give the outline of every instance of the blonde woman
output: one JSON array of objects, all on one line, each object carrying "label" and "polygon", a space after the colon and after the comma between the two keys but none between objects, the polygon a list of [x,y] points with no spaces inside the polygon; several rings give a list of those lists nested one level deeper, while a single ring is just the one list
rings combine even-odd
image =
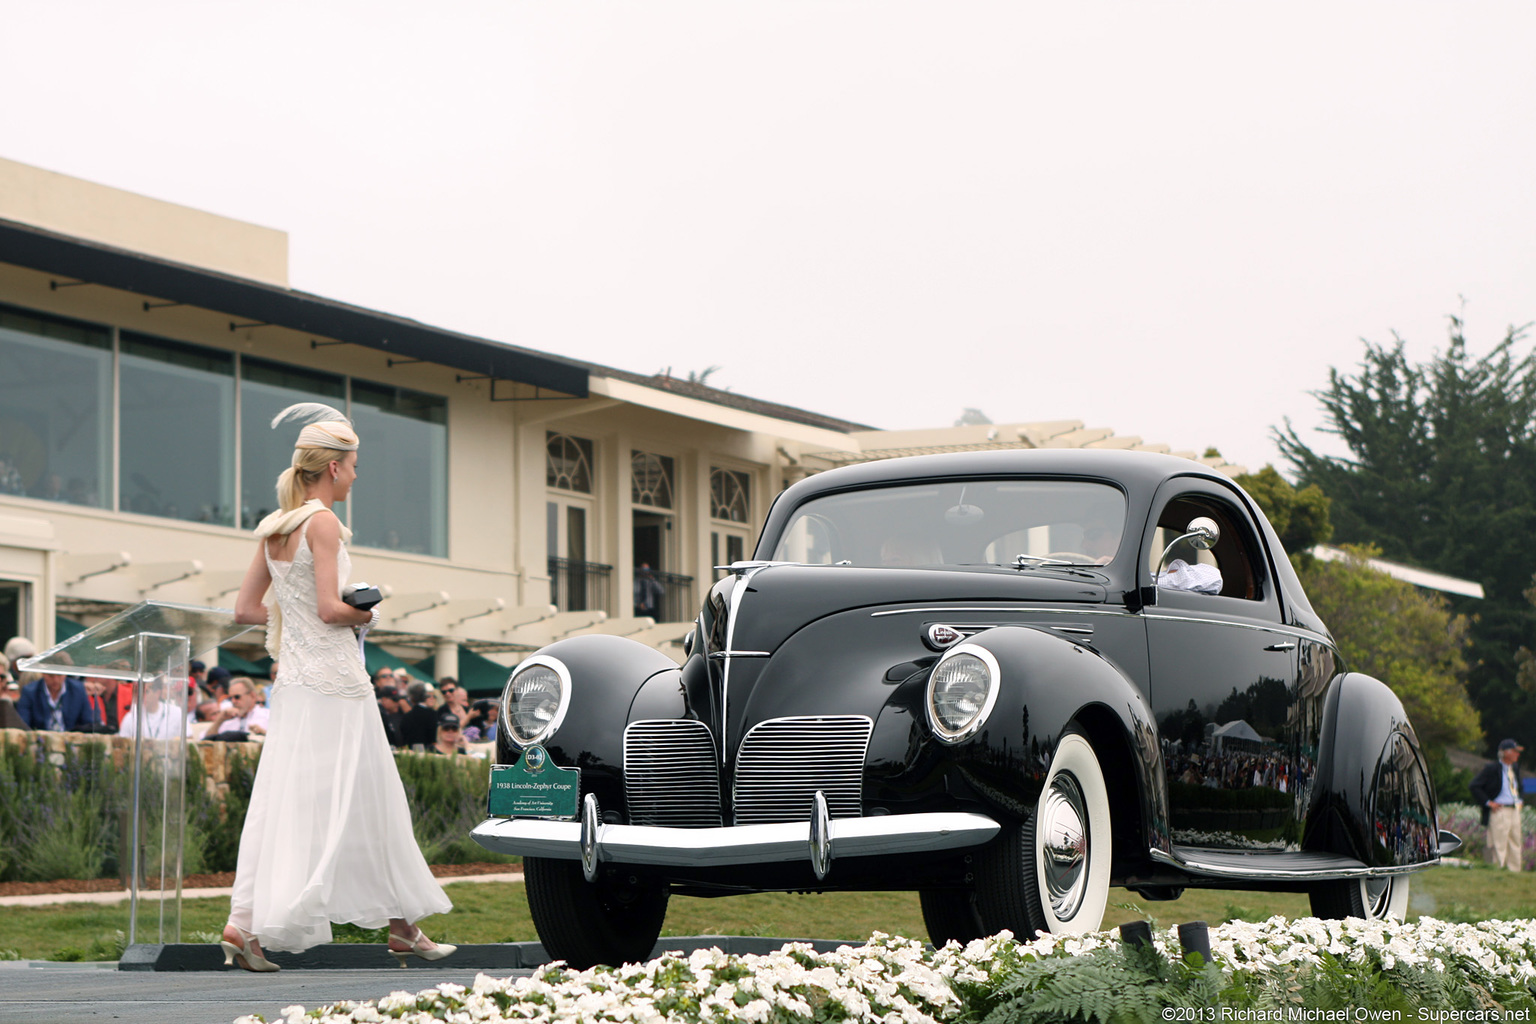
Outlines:
[{"label": "blonde woman", "polygon": [[432,875],[414,839],[407,802],[382,725],[354,629],[377,624],[378,611],[362,612],[340,598],[351,567],[345,544],[351,533],[332,512],[333,503],[346,500],[357,474],[358,439],[345,415],[325,405],[307,403],[284,410],[272,424],[303,423],[290,466],[277,480],[279,508],[257,526],[258,547],[235,602],[238,622],[267,625],[268,649],[284,668],[272,689],[268,730],[241,839],[229,921],[221,940],[227,961],[253,971],[277,971],[263,950],[299,951],[330,940],[332,921],[374,929],[389,923],[389,952],[403,964],[411,955],[435,961],[455,951],[453,945],[432,943],[413,922],[452,907]]}]

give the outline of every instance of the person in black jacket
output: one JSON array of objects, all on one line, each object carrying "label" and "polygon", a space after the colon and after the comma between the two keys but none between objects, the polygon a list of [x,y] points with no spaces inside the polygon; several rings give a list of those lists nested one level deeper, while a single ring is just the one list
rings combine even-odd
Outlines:
[{"label": "person in black jacket", "polygon": [[427,702],[427,685],[417,680],[406,689],[411,709],[404,714],[400,728],[402,742],[406,748],[424,750],[433,746],[437,739],[437,713]]},{"label": "person in black jacket", "polygon": [[1482,822],[1488,829],[1486,857],[1490,862],[1514,871],[1522,871],[1521,798],[1522,784],[1518,760],[1523,747],[1512,739],[1503,739],[1498,746],[1498,760],[1487,764],[1473,780],[1469,787],[1474,798],[1481,807]]},{"label": "person in black jacket", "polygon": [[405,746],[401,730],[404,718],[405,696],[392,685],[383,687],[378,690],[377,699],[386,734],[391,746],[395,748],[400,748]]}]

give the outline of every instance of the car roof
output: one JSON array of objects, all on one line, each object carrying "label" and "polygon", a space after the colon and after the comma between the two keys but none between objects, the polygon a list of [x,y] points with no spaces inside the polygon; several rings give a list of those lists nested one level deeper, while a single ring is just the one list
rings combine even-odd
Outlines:
[{"label": "car roof", "polygon": [[1132,516],[1146,514],[1160,485],[1175,477],[1205,479],[1223,487],[1250,512],[1260,525],[1282,596],[1286,620],[1327,636],[1327,628],[1311,608],[1273,530],[1257,504],[1231,478],[1194,460],[1162,453],[1124,450],[1066,449],[1011,449],[976,452],[946,453],[879,460],[834,469],[808,477],[785,489],[775,500],[764,523],[763,538],[778,536],[795,507],[822,494],[919,480],[981,478],[1015,475],[1076,478],[1108,481],[1124,490]]},{"label": "car roof", "polygon": [[1132,493],[1152,493],[1163,481],[1176,476],[1196,476],[1230,484],[1230,478],[1190,459],[1155,452],[1084,449],[1013,449],[997,451],[947,453],[880,460],[830,470],[807,478],[787,489],[781,499],[793,506],[816,494],[886,483],[920,479],[1026,475],[1075,476],[1115,481]]}]

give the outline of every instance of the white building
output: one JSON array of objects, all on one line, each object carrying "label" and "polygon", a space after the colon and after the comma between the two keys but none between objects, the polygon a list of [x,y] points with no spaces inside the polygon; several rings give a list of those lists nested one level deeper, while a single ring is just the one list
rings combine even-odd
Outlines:
[{"label": "white building", "polygon": [[[359,482],[341,514],[352,526],[355,576],[389,588],[378,642],[411,661],[432,655],[436,675],[458,674],[464,649],[510,664],[523,652],[579,630],[627,634],[664,648],[681,638],[717,565],[745,557],[772,497],[800,476],[836,465],[915,452],[1003,447],[1103,447],[1169,449],[1072,421],[889,432],[670,378],[641,375],[457,333],[298,291],[288,285],[286,234],[0,159],[0,639],[22,633],[45,646],[54,641],[56,614],[87,623],[143,598],[227,607],[254,549],[248,530],[274,504],[273,481],[288,462],[293,431],[270,431],[272,414],[294,401],[320,400],[349,411],[363,439]],[[642,563],[657,571],[666,595],[656,616],[637,617],[633,602],[635,572]]]}]

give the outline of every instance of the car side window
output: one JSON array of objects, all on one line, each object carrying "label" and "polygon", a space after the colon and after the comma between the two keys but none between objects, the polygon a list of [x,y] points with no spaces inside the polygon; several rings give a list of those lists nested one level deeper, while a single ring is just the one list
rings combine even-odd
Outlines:
[{"label": "car side window", "polygon": [[[1147,556],[1149,569],[1160,588],[1251,600],[1263,599],[1262,577],[1259,571],[1258,546],[1246,518],[1226,502],[1207,494],[1183,494],[1168,501],[1159,514]],[[1191,521],[1202,517],[1215,520],[1220,534],[1217,543],[1208,550],[1202,550],[1189,540],[1177,540],[1187,532]],[[1166,562],[1158,564],[1171,543]]]}]

